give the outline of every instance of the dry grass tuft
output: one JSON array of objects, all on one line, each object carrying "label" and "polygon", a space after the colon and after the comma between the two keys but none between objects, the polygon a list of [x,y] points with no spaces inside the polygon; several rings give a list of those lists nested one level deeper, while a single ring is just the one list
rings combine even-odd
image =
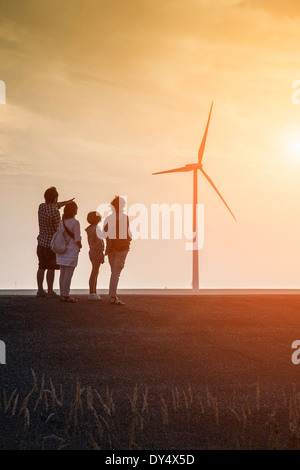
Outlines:
[{"label": "dry grass tuft", "polygon": [[89,386],[83,387],[78,380],[74,389],[73,399],[65,397],[62,385],[56,386],[51,379],[47,380],[44,375],[39,380],[35,372],[31,370],[33,385],[30,391],[23,398],[15,389],[9,394],[4,388],[0,397],[0,426],[1,432],[0,449],[90,449],[98,450],[107,449],[168,449],[172,448],[195,449],[300,449],[300,394],[294,384],[290,391],[284,390],[278,392],[278,400],[270,407],[264,403],[263,391],[258,383],[252,396],[243,397],[234,392],[231,404],[224,406],[221,399],[213,396],[208,389],[202,396],[189,385],[183,391],[176,386],[168,392],[157,397],[147,389],[143,390],[136,384],[131,394],[116,401],[113,396],[113,392],[107,388],[101,393]]}]

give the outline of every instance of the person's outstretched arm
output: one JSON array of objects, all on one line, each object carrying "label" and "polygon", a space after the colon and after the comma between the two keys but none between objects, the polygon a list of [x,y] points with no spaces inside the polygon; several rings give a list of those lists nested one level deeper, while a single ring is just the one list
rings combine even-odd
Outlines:
[{"label": "person's outstretched arm", "polygon": [[66,201],[58,202],[57,203],[59,210],[62,206],[63,207],[67,204],[73,201],[75,198],[73,198],[71,199]]}]

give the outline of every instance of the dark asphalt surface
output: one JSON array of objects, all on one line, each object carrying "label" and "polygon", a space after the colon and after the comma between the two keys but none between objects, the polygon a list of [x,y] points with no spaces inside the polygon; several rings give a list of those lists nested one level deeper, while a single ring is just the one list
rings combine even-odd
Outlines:
[{"label": "dark asphalt surface", "polygon": [[148,390],[153,397],[160,397],[177,387],[182,391],[190,386],[194,393],[204,397],[208,391],[217,399],[220,407],[231,406],[234,393],[242,403],[248,397],[255,397],[259,383],[262,408],[271,409],[276,400],[281,407],[283,390],[290,390],[293,384],[299,384],[300,367],[291,363],[292,342],[300,338],[300,296],[287,295],[181,296],[128,295],[122,297],[126,303],[126,307],[110,306],[105,298],[102,302],[91,302],[84,296],[78,296],[79,304],[63,304],[58,300],[21,296],[0,296],[0,339],[6,343],[6,365],[0,365],[1,388],[26,394],[32,386],[31,367],[40,380],[42,374],[51,379],[55,385],[63,384],[66,396],[74,394],[74,389],[77,379],[84,386],[89,385],[104,394],[108,386],[113,393],[116,401],[121,403],[131,395],[136,384],[140,390]]}]

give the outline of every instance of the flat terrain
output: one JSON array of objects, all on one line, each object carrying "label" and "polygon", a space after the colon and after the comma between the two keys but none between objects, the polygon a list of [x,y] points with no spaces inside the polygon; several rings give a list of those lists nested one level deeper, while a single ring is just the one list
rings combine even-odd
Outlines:
[{"label": "flat terrain", "polygon": [[[231,448],[238,439],[237,447],[259,446],[256,441],[260,432],[264,433],[274,406],[278,411],[279,426],[291,428],[291,406],[298,398],[292,384],[300,384],[300,367],[291,363],[292,342],[300,338],[300,297],[296,295],[223,295],[187,296],[126,295],[121,297],[126,303],[126,307],[110,306],[105,298],[102,302],[89,302],[86,296],[78,296],[79,304],[64,304],[55,299],[40,299],[30,296],[0,296],[0,339],[6,343],[6,365],[0,365],[1,390],[5,389],[8,397],[15,388],[22,398],[31,390],[33,381],[31,368],[35,373],[39,385],[44,373],[47,381],[51,378],[55,387],[63,386],[65,402],[71,401],[76,392],[76,381],[80,382],[82,389],[88,386],[97,390],[102,397],[111,395],[115,406],[115,430],[120,432],[119,445],[123,448],[138,446],[142,448]],[[126,436],[131,423],[125,417],[132,411],[135,386],[137,403],[150,429],[143,427],[133,442]],[[192,414],[202,413],[206,429],[198,422],[191,425],[193,416],[186,417],[192,410]],[[212,426],[222,426],[222,418],[226,429],[217,439]],[[296,439],[298,431],[298,411],[295,407],[293,423]],[[249,435],[242,437],[242,421],[245,429],[249,424]],[[49,433],[60,432],[57,422]],[[111,441],[105,441],[105,446],[115,446]],[[263,422],[258,424],[258,413]],[[243,416],[247,414],[247,426]],[[284,416],[285,410],[290,417]]]}]

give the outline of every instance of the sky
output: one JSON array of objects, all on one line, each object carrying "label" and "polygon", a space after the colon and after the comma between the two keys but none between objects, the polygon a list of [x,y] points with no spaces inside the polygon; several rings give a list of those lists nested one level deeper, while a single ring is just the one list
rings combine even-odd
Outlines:
[{"label": "sky", "polygon": [[[38,233],[37,209],[46,188],[56,185],[61,200],[75,197],[79,208],[78,217],[82,228],[83,246],[72,284],[73,288],[87,288],[90,266],[85,230],[87,213],[104,203],[109,203],[115,194],[127,195],[128,204],[190,204],[192,200],[192,172],[152,176],[156,172],[196,162],[212,99],[214,103],[203,162],[204,168],[220,191],[236,217],[236,222],[203,176],[199,173],[199,203],[204,204],[204,244],[199,257],[200,288],[297,288],[300,284],[300,224],[299,220],[300,198],[300,104],[293,103],[293,82],[300,79],[299,56],[300,6],[299,1],[239,0],[0,0],[0,79],[6,83],[6,104],[0,104],[0,254],[1,258],[0,289],[34,288],[37,267],[36,238]],[[120,283],[120,288],[187,288],[191,287],[192,253],[185,249],[185,240],[144,240],[134,240]],[[100,269],[99,288],[108,288],[109,268],[107,263]]]}]

